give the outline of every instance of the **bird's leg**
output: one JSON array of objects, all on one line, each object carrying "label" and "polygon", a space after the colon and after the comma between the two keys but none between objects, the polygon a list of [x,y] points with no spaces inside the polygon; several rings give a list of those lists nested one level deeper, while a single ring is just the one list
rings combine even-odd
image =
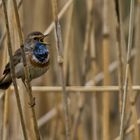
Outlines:
[{"label": "bird's leg", "polygon": [[27,103],[31,106],[29,107],[34,107],[36,105],[35,101],[35,97],[33,97],[30,103]]}]

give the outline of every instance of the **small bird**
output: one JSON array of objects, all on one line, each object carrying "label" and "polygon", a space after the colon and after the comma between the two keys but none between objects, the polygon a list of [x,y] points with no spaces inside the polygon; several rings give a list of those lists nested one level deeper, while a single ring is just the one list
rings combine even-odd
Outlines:
[{"label": "small bird", "polygon": [[[47,71],[49,67],[50,59],[48,47],[49,44],[44,42],[44,38],[48,36],[49,35],[45,35],[38,31],[37,31],[29,34],[25,40],[24,44],[24,49],[27,62],[29,70],[29,79],[30,81],[36,78],[41,76],[42,75]],[[20,48],[16,50],[13,56],[13,61],[15,68],[15,72],[16,78],[21,78],[24,83],[25,80],[24,69],[21,49]],[[7,63],[6,67],[5,65],[5,71],[4,69],[3,75],[0,80],[0,89],[5,90],[10,86],[12,82],[12,78],[10,72],[10,63]]]}]

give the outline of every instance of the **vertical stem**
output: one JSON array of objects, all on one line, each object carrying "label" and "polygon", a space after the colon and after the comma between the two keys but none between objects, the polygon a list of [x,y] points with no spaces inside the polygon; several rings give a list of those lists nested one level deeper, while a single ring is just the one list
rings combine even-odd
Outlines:
[{"label": "vertical stem", "polygon": [[10,32],[8,20],[8,15],[7,13],[5,0],[2,0],[4,13],[5,17],[5,21],[7,33],[8,43],[8,51],[10,59],[10,66],[12,81],[14,86],[16,98],[18,107],[18,109],[20,116],[21,124],[23,132],[24,138],[26,140],[27,140],[27,135],[26,131],[25,124],[23,116],[21,104],[20,100],[19,93],[16,80],[15,72],[15,68],[14,66],[12,54],[13,54],[12,51],[12,47],[11,43]]},{"label": "vertical stem", "polygon": [[[4,102],[3,117],[3,124],[2,131],[3,129],[2,134],[2,140],[7,140],[8,136],[9,123],[8,125],[9,121],[9,117],[8,119],[9,113],[9,90],[7,91],[3,91],[4,96],[5,94],[4,98]],[[2,55],[3,60],[2,63],[2,67],[4,67],[4,66],[7,61],[8,55],[7,51],[8,51],[6,47],[6,43],[5,38],[2,42],[3,47],[4,45],[3,57]]]},{"label": "vertical stem", "polygon": [[74,10],[73,5],[74,4],[72,4],[69,10],[68,17],[67,19],[66,17],[67,22],[66,20],[67,24],[67,28],[64,30],[68,30],[67,31],[65,34],[65,42],[64,47],[65,45],[64,52],[64,77],[66,80],[66,77],[68,69],[69,59],[68,61],[69,57],[69,54],[68,56],[69,52],[70,43],[69,45],[69,43],[70,39],[69,41],[71,31],[72,27],[71,29],[72,20],[73,10],[74,12],[73,8]]},{"label": "vertical stem", "polygon": [[132,113],[131,117],[132,115],[131,120],[133,121],[131,121],[134,125],[134,138],[135,140],[139,140],[139,135],[140,137],[139,132],[139,127],[137,123],[138,117],[138,115],[136,107],[135,100],[134,99],[136,98],[133,98],[134,92],[132,88],[133,84],[132,86],[132,77],[130,71],[129,73],[129,84],[128,82],[129,86],[129,91],[128,95],[129,93],[129,98],[131,105],[131,113]]},{"label": "vertical stem", "polygon": [[[98,110],[97,105],[97,96],[96,92],[95,92],[92,98],[92,128],[93,126],[92,130],[93,128],[92,133],[92,138],[93,140],[97,140],[98,138],[98,117],[97,108]],[[93,85],[96,85],[96,81],[95,79],[97,72],[97,63],[96,52],[95,41],[95,37],[94,33],[95,35],[94,26],[94,21],[93,23],[92,30],[90,40],[91,40],[90,43],[91,41],[90,49],[92,61],[93,77],[94,77],[93,80],[95,84]]]},{"label": "vertical stem", "polygon": [[58,61],[60,68],[60,74],[62,82],[63,96],[63,104],[65,116],[65,124],[66,136],[66,140],[70,140],[70,134],[69,119],[68,104],[68,99],[66,91],[66,87],[65,87],[66,85],[64,77],[63,62],[63,49],[62,51],[63,46],[61,32],[61,28],[58,18],[57,2],[56,0],[52,0],[52,4],[53,14],[55,22],[55,27],[56,41],[56,45],[57,53]]},{"label": "vertical stem", "polygon": [[91,0],[92,1],[89,0],[87,3],[87,18],[86,29],[85,33],[84,48],[84,56],[83,54],[84,59],[83,62],[84,60],[83,69],[83,81],[85,81],[86,77],[86,72],[87,74],[86,67],[86,60],[89,54],[88,55],[88,51],[90,46],[90,39],[91,33],[92,29],[91,31],[93,24],[92,26],[93,22],[93,1]]},{"label": "vertical stem", "polygon": [[24,66],[24,70],[25,76],[26,82],[25,80],[27,87],[27,89],[30,101],[32,115],[33,125],[35,133],[36,140],[40,140],[40,136],[37,124],[37,121],[34,107],[35,103],[35,99],[32,94],[32,91],[29,79],[29,71],[27,63],[25,54],[23,46],[23,38],[22,34],[20,21],[18,12],[18,8],[17,5],[16,0],[13,0],[14,7],[16,20],[17,24],[19,37],[20,41],[20,45],[22,53],[23,60]]},{"label": "vertical stem", "polygon": [[8,138],[8,123],[9,119],[8,121],[9,110],[9,106],[8,108],[9,102],[9,95],[7,91],[5,91],[4,105],[4,110],[3,119],[4,117],[3,124],[3,131],[2,140],[7,140]]},{"label": "vertical stem", "polygon": [[[109,41],[110,37],[109,37],[108,18],[108,14],[109,2],[108,0],[104,0],[103,15],[103,68],[104,78],[104,82],[103,80],[104,85],[108,85],[110,82],[110,74],[108,70],[109,64],[109,48],[110,50],[109,45]],[[109,126],[110,126],[109,112],[110,104],[109,105],[110,101],[110,97],[109,92],[103,92],[103,120],[102,119],[103,123],[103,136],[102,134],[103,140],[109,140],[110,138],[110,130]]]},{"label": "vertical stem", "polygon": [[[110,96],[109,92],[103,92],[103,140],[109,140],[109,135],[110,137],[109,132],[110,132],[109,127],[110,126],[109,123],[109,112],[110,104],[109,106],[110,100],[109,101],[110,97]],[[109,60],[109,36],[104,36],[103,43],[103,55],[104,63],[103,61],[104,67],[103,65],[104,69],[103,67],[104,71],[104,85],[108,85],[110,81],[109,70],[108,72]]]},{"label": "vertical stem", "polygon": [[123,39],[122,33],[122,29],[121,31],[122,27],[122,18],[121,20],[122,16],[121,7],[119,6],[120,4],[118,3],[121,3],[117,1],[116,5],[116,9],[117,8],[119,13],[118,14],[118,27],[116,31],[117,41],[117,48],[118,60],[119,64],[118,71],[119,75],[118,73],[119,85],[119,110],[121,115],[122,102],[123,90],[123,80],[124,82],[123,73],[123,68],[122,53],[122,46],[125,47],[123,44],[123,40],[122,37]]},{"label": "vertical stem", "polygon": [[122,111],[121,117],[120,132],[120,140],[123,140],[124,138],[124,123],[125,117],[126,107],[127,91],[128,85],[129,69],[129,62],[130,56],[132,45],[133,30],[134,20],[134,0],[131,0],[130,11],[129,27],[129,34],[128,39],[127,58],[125,73],[124,90],[123,96]]}]

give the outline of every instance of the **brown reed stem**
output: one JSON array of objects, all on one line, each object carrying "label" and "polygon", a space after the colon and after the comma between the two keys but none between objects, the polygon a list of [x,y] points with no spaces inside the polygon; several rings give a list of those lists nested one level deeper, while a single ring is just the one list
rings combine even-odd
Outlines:
[{"label": "brown reed stem", "polygon": [[61,27],[59,22],[58,15],[57,2],[56,0],[52,0],[53,18],[54,16],[55,25],[55,29],[56,41],[56,45],[57,53],[58,61],[60,69],[61,81],[63,93],[63,103],[65,118],[65,124],[66,136],[66,140],[70,140],[70,134],[69,119],[68,104],[68,99],[66,91],[66,85],[64,77],[63,62],[63,49],[62,51],[63,46],[61,32]]},{"label": "brown reed stem", "polygon": [[4,109],[3,120],[3,129],[2,140],[7,140],[8,136],[8,127],[9,129],[8,125],[9,117],[8,119],[9,111],[9,106],[8,108],[9,102],[9,95],[7,91],[5,91],[4,105]]},{"label": "brown reed stem", "polygon": [[[110,127],[109,122],[109,113],[110,103],[109,105],[110,101],[110,97],[109,92],[104,92],[103,95],[102,99],[103,97],[103,140],[107,140],[111,139],[109,137],[109,132],[110,130],[109,125]],[[103,64],[104,70],[104,85],[108,85],[110,82],[110,78],[108,69],[109,63],[109,53],[108,55],[109,49],[109,36],[106,37],[106,35],[103,40],[103,60],[104,66]]]},{"label": "brown reed stem", "polygon": [[119,66],[118,69],[118,76],[120,89],[119,92],[120,93],[119,96],[119,106],[120,116],[121,114],[122,103],[123,91],[123,80],[124,82],[123,73],[123,67],[122,52],[122,46],[124,47],[126,46],[123,46],[123,42],[122,37],[123,39],[122,34],[123,36],[122,32],[121,28],[122,30],[122,11],[120,5],[120,1],[118,1],[116,2],[119,4],[115,5],[119,7],[115,7],[119,10],[118,17],[118,25],[116,33],[117,35],[116,34],[117,38],[117,50]]},{"label": "brown reed stem", "polygon": [[[126,129],[125,134],[126,135],[130,134],[133,130],[134,132],[135,126],[135,124],[132,124]],[[137,125],[140,125],[140,117],[137,121]],[[119,136],[114,139],[116,140],[120,140],[120,137]]]},{"label": "brown reed stem", "polygon": [[93,23],[93,2],[92,1],[88,1],[87,4],[87,18],[86,29],[85,33],[84,46],[84,56],[82,57],[84,57],[83,72],[83,81],[85,81],[87,71],[86,68],[86,64],[87,62],[86,61],[89,54],[88,52],[90,47],[90,39]]},{"label": "brown reed stem", "polygon": [[[97,140],[98,138],[98,132],[97,134],[98,130],[98,119],[97,106],[98,108],[97,103],[97,96],[96,91],[93,95],[92,100],[92,128],[93,126],[92,130],[93,128],[92,133],[92,138],[93,140]],[[95,79],[97,72],[97,68],[98,70],[97,65],[96,51],[95,40],[95,32],[94,27],[94,23],[93,21],[92,33],[90,39],[91,37],[91,44],[90,49],[92,61],[93,77],[93,81],[95,84],[93,85],[96,85],[96,81]]]},{"label": "brown reed stem", "polygon": [[[140,25],[139,27],[140,19],[140,0],[138,0],[137,3],[136,10],[136,14],[135,14],[137,18],[135,18],[136,23],[135,28],[136,32],[135,30],[135,37],[136,35],[135,39],[134,44],[136,51],[135,59],[134,64],[134,66],[133,75],[134,73],[133,77],[133,81],[134,83],[132,84],[136,84],[139,83],[139,76],[140,72],[139,74],[140,67],[139,64],[139,60],[140,56],[139,58],[140,50],[139,46],[140,42],[139,38],[140,34],[140,31],[139,33],[140,29]],[[133,102],[135,103],[137,101],[138,97],[137,91],[132,98]]]},{"label": "brown reed stem", "polygon": [[32,117],[34,130],[35,132],[36,140],[40,140],[40,136],[37,124],[37,121],[34,107],[35,103],[35,99],[32,94],[32,91],[29,79],[29,70],[25,54],[24,50],[23,39],[21,28],[20,20],[19,18],[18,9],[17,5],[16,0],[13,0],[14,10],[15,10],[15,14],[17,25],[18,32],[20,41],[20,45],[22,53],[24,68],[25,80],[27,87],[26,85],[27,89],[29,98],[31,107]]},{"label": "brown reed stem", "polygon": [[10,30],[9,26],[8,17],[7,11],[6,4],[5,0],[2,0],[4,13],[5,17],[5,21],[7,33],[8,43],[8,51],[10,59],[10,67],[12,80],[14,87],[16,97],[18,109],[20,117],[22,129],[24,138],[26,140],[28,139],[27,136],[25,124],[22,111],[21,103],[19,95],[19,93],[17,85],[15,73],[15,69],[13,61],[13,56],[12,45],[10,35]]},{"label": "brown reed stem", "polygon": [[[88,92],[118,92],[119,90],[119,86],[114,86],[110,85],[106,86],[93,86],[93,84],[88,85],[90,86],[66,86],[66,91],[69,92],[85,92],[85,94]],[[61,90],[63,90],[61,86],[34,86],[32,87],[34,92],[35,91],[38,92],[36,91],[45,92],[47,93],[43,93],[46,94],[48,93],[46,92],[54,92],[58,93],[63,91]],[[140,86],[138,85],[133,85],[132,88],[134,91],[140,91]],[[96,82],[98,83],[100,81],[102,81],[100,80],[98,81]],[[11,87],[11,90],[13,90],[13,87]]]},{"label": "brown reed stem", "polygon": [[128,44],[127,59],[125,72],[124,91],[123,96],[122,111],[121,117],[120,132],[120,140],[123,140],[124,138],[124,122],[125,118],[126,104],[127,96],[128,82],[129,78],[128,80],[129,74],[129,62],[130,56],[132,45],[133,32],[134,18],[134,0],[131,0],[130,8],[130,12],[129,27],[129,31],[128,40]]},{"label": "brown reed stem", "polygon": [[[0,46],[2,44],[6,37],[6,33],[5,31],[2,35],[2,37],[0,39]],[[20,0],[18,3],[18,8],[19,10],[22,4],[23,0]],[[2,3],[0,3],[0,6],[2,6]]]},{"label": "brown reed stem", "polygon": [[[9,90],[1,92],[4,94],[4,102],[3,117],[3,124],[2,131],[3,129],[2,134],[2,140],[7,140],[8,136],[8,132],[9,124],[8,125],[9,119],[9,91],[8,93]],[[3,67],[4,67],[6,62],[8,61],[7,58],[8,58],[7,49],[5,45],[5,42],[3,42],[2,45],[4,45],[3,57],[2,66]]]},{"label": "brown reed stem", "polygon": [[72,130],[72,138],[71,139],[73,140],[77,140],[78,130],[81,120],[82,114],[84,110],[85,100],[84,96],[79,96],[78,107],[78,109],[75,115],[74,122]]},{"label": "brown reed stem", "polygon": [[[69,8],[73,2],[73,0],[68,0],[62,9],[58,14],[58,19],[60,20],[64,15]],[[45,31],[44,34],[48,34],[53,30],[54,26],[54,20],[50,25]]]},{"label": "brown reed stem", "polygon": [[[104,77],[103,84],[105,85],[109,85],[110,81],[110,75],[108,70],[110,57],[109,54],[110,47],[109,46],[110,40],[109,31],[108,14],[109,2],[108,0],[104,0],[103,13],[103,45],[102,43],[103,51],[103,69]],[[103,117],[102,124],[103,130],[102,139],[105,140],[109,140],[110,138],[109,131],[110,133],[110,122],[109,118],[110,104],[110,97],[109,92],[103,92],[102,100],[103,106]]]},{"label": "brown reed stem", "polygon": [[64,77],[66,80],[68,70],[69,60],[69,54],[68,56],[69,52],[69,48],[70,46],[69,41],[71,33],[71,31],[72,27],[71,29],[72,20],[73,10],[74,12],[73,3],[70,8],[67,16],[68,16],[66,20],[67,24],[67,26],[65,30],[67,30],[67,32],[65,34],[65,38],[64,47],[65,45],[64,52]]},{"label": "brown reed stem", "polygon": [[[130,71],[129,74],[129,84],[128,82],[129,88],[129,92],[128,90],[129,94],[128,92],[129,96],[130,104],[130,107],[127,108],[130,108],[131,107],[131,109],[128,117],[126,118],[131,118],[128,120],[132,119],[131,120],[131,121],[134,125],[135,126],[134,133],[134,138],[135,140],[139,140],[139,135],[140,137],[139,132],[139,127],[137,123],[138,117],[138,115],[136,105],[134,101],[133,95],[135,95],[135,94],[132,88],[133,84],[132,83],[132,77]],[[126,123],[127,128],[129,124],[129,121]],[[125,129],[126,131],[126,126]]]},{"label": "brown reed stem", "polygon": [[[135,35],[134,45],[136,49],[136,53],[137,52],[135,56],[133,71],[133,84],[139,84],[139,71],[140,69],[139,60],[140,56],[139,58],[140,49],[139,46],[140,40],[139,42],[140,31],[139,33],[140,29],[139,25],[140,21],[140,1],[137,1],[136,4],[136,12],[135,17],[138,17],[136,18],[135,19],[135,32],[134,37]],[[139,104],[139,96],[138,91],[135,91],[134,94],[130,94],[131,107],[132,115],[133,123],[132,121],[130,122],[134,124],[134,134],[133,132],[134,139],[139,140],[140,138],[139,138],[140,136],[139,131],[139,127],[137,122],[138,118],[138,114],[136,101],[138,101]]]}]

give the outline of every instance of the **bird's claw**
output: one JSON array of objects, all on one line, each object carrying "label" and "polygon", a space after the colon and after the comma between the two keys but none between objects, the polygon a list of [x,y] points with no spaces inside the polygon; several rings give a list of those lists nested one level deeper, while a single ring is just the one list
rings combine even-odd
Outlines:
[{"label": "bird's claw", "polygon": [[35,101],[35,97],[33,97],[30,103],[27,104],[29,104],[31,108],[35,106],[36,105]]}]

